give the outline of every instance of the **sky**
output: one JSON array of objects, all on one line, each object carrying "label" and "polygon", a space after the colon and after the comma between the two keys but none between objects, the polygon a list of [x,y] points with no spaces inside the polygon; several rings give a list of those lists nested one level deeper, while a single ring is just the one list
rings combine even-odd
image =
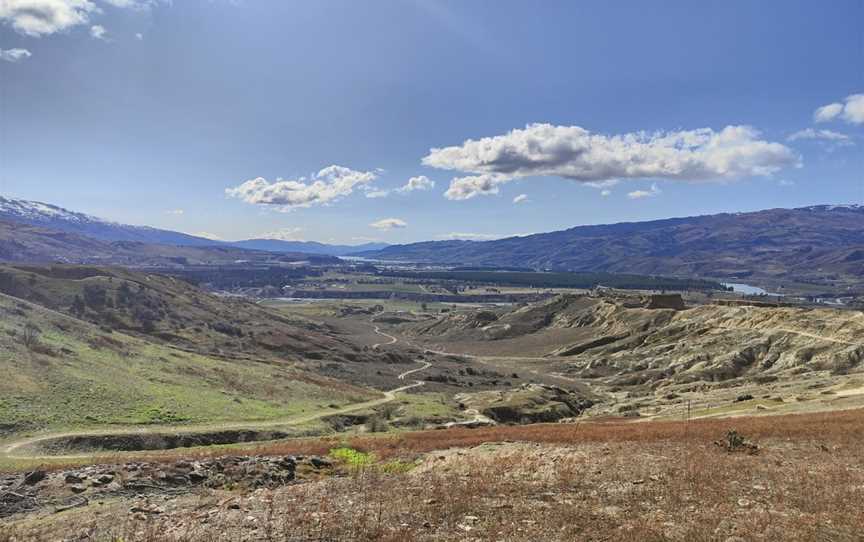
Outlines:
[{"label": "sky", "polygon": [[821,204],[864,203],[864,0],[806,1],[560,1],[306,0],[0,0],[0,195],[43,201],[125,223],[142,224],[229,240],[264,237],[352,244],[374,241],[393,243],[446,239],[484,239],[564,229],[580,225]]}]

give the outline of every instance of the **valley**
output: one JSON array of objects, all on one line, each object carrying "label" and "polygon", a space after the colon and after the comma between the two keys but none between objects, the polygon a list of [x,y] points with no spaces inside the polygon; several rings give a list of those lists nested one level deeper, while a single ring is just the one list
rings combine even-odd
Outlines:
[{"label": "valley", "polygon": [[[835,281],[810,281],[804,273],[779,283],[758,273],[738,275],[685,271],[656,274],[656,267],[565,269],[446,262],[386,260],[288,252],[294,245],[265,242],[211,244],[162,231],[114,224],[52,208],[48,216],[0,224],[0,372],[0,541],[39,540],[73,528],[87,539],[161,540],[166,531],[176,540],[202,540],[216,527],[244,541],[300,535],[352,539],[348,525],[375,540],[446,540],[476,531],[480,539],[505,533],[516,541],[543,531],[550,541],[599,531],[652,532],[661,540],[756,532],[747,515],[769,501],[758,492],[802,495],[781,479],[820,464],[820,485],[836,477],[859,453],[849,444],[864,432],[864,321],[854,256]],[[831,539],[853,540],[855,514],[786,502],[783,517],[831,519]],[[356,491],[391,512],[372,529],[368,510],[336,513],[313,501],[325,493],[344,505]],[[735,519],[732,529],[712,513],[697,521],[668,507],[684,489]],[[694,492],[690,476],[703,476],[719,471],[718,484],[734,484],[746,476],[756,480],[730,504],[709,484]],[[436,494],[458,487],[457,506],[435,514],[412,493],[419,482]],[[304,512],[324,519],[275,519],[299,501]],[[516,515],[501,518],[501,499],[488,492],[505,492]],[[824,531],[802,529],[797,518],[782,525],[817,537]],[[574,497],[590,490],[598,501],[575,506]],[[557,516],[584,522],[584,532],[558,523]],[[852,209],[830,215],[843,229]],[[852,498],[854,484],[835,494]],[[152,243],[167,235],[179,244]]]}]

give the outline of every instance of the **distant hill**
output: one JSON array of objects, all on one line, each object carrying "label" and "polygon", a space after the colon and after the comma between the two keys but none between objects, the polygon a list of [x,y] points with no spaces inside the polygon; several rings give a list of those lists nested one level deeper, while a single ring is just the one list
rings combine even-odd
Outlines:
[{"label": "distant hill", "polygon": [[250,249],[263,250],[274,252],[300,252],[314,254],[320,254],[336,256],[343,256],[361,252],[381,250],[390,245],[383,243],[367,243],[359,245],[332,245],[309,241],[289,241],[270,239],[252,239],[229,243],[233,246]]},{"label": "distant hill", "polygon": [[442,241],[390,246],[382,250],[364,252],[362,256],[381,259],[461,265],[519,266],[562,271],[596,271],[714,278],[757,282],[800,281],[843,287],[860,285],[864,275],[864,205],[821,205],[796,209],[775,209],[746,213],[722,214],[609,225],[581,226],[561,231],[490,241]]},{"label": "distant hill", "polygon": [[378,250],[388,247],[386,243],[368,243],[354,246],[350,245],[332,245],[316,242],[275,240],[271,239],[255,239],[232,242],[217,241],[184,233],[145,226],[136,226],[114,222],[63,208],[52,204],[4,197],[0,196],[0,221],[10,222],[40,227],[59,232],[81,235],[97,240],[112,242],[118,241],[154,244],[199,247],[208,246],[234,247],[252,250],[286,253],[301,253],[341,256],[363,251]]},{"label": "distant hill", "polygon": [[332,256],[290,252],[268,252],[225,245],[209,246],[181,246],[128,241],[110,242],[75,233],[55,230],[23,223],[0,220],[0,262],[38,263],[66,263],[141,266],[204,265],[222,265],[240,262],[281,264],[279,263],[308,261],[314,264],[328,264],[338,263],[338,259]]}]

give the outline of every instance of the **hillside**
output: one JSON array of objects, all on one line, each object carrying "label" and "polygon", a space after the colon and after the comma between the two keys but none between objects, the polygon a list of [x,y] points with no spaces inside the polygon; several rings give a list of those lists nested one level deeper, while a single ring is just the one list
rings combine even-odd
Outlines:
[{"label": "hillside", "polygon": [[371,357],[360,348],[337,336],[328,328],[297,318],[290,318],[243,299],[216,296],[205,292],[182,280],[156,274],[142,273],[116,268],[56,265],[52,266],[0,266],[0,293],[7,294],[109,329],[135,334],[163,343],[202,353],[252,356],[289,361],[300,361],[308,359],[335,361],[368,361]]},{"label": "hillside", "polygon": [[361,254],[370,258],[463,265],[522,266],[544,269],[666,275],[734,280],[773,285],[789,282],[811,282],[825,286],[859,287],[864,276],[864,206],[818,206],[796,209],[776,209],[747,213],[723,214],[620,224],[575,227],[567,230],[491,241],[443,241],[390,246],[382,250]]},{"label": "hillside", "polygon": [[163,267],[183,265],[224,265],[242,261],[253,263],[278,265],[278,263],[308,261],[318,264],[339,262],[336,258],[324,255],[314,255],[292,252],[269,252],[235,247],[227,245],[187,246],[147,243],[136,241],[106,241],[72,232],[55,230],[25,223],[0,220],[0,261],[28,263],[61,263]]},{"label": "hillside", "polygon": [[374,392],[303,371],[293,364],[223,358],[179,350],[168,345],[101,327],[0,293],[0,372],[4,375],[0,382],[0,435],[36,429],[115,425],[167,424],[280,418],[332,404],[340,405],[374,397]]},{"label": "hillside", "polygon": [[727,387],[753,382],[766,382],[793,378],[804,373],[839,375],[864,372],[864,314],[852,311],[782,307],[764,308],[748,306],[703,305],[685,309],[653,308],[629,298],[599,297],[563,295],[548,301],[517,308],[454,313],[433,321],[407,326],[407,332],[428,344],[445,344],[474,352],[494,343],[497,354],[544,356],[552,369],[562,374],[610,386],[645,386],[658,390],[700,382]]}]

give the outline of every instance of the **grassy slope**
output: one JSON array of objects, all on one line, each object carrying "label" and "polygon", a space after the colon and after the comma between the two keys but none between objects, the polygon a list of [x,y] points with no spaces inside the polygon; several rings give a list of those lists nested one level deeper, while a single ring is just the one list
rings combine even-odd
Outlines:
[{"label": "grassy slope", "polygon": [[[0,433],[39,428],[66,428],[118,424],[185,423],[216,421],[272,419],[337,404],[356,402],[373,396],[368,391],[301,371],[287,363],[228,360],[182,351],[117,332],[107,333],[97,326],[0,294],[0,375]],[[39,346],[31,351],[22,344],[22,330],[29,321],[41,330]]]},{"label": "grassy slope", "polygon": [[[282,360],[325,359],[329,361],[368,361],[371,357],[355,345],[338,337],[330,330],[299,317],[290,317],[242,299],[224,298],[211,295],[179,279],[115,268],[55,265],[51,266],[0,266],[0,292],[33,302],[87,321],[208,355],[232,354]],[[88,303],[83,313],[74,311],[75,297],[87,300],[87,288],[103,291],[105,303]]]}]

